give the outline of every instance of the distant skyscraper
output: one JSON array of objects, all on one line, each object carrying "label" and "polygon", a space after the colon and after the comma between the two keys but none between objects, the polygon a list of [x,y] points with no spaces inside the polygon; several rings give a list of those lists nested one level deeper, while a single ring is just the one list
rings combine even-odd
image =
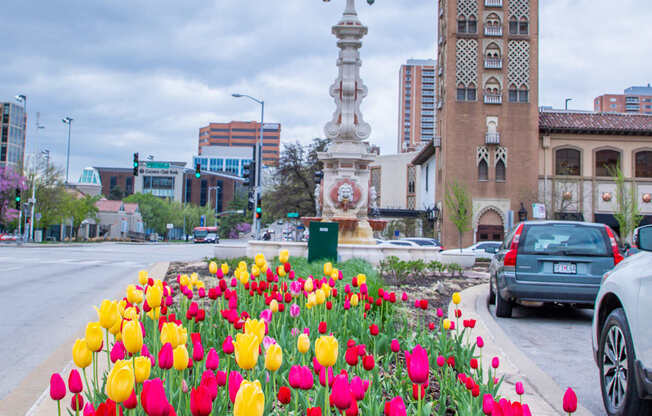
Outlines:
[{"label": "distant skyscraper", "polygon": [[648,86],[633,86],[624,90],[624,94],[604,94],[594,99],[594,111],[599,112],[633,113],[648,114],[652,114],[652,87],[648,82]]},{"label": "distant skyscraper", "polygon": [[2,117],[0,127],[0,167],[12,167],[17,171],[21,171],[23,166],[25,145],[25,131],[26,117],[23,106],[8,102],[0,103],[0,113]]},{"label": "distant skyscraper", "polygon": [[399,109],[398,132],[398,152],[407,152],[416,150],[423,141],[431,141],[434,135],[435,117],[435,60],[423,60],[411,59],[401,66],[399,76]]},{"label": "distant skyscraper", "polygon": [[[260,123],[254,121],[248,122],[236,121],[232,121],[228,123],[211,123],[207,126],[200,128],[199,133],[198,152],[201,157],[202,153],[202,148],[207,146],[253,147],[257,143],[260,135]],[[263,149],[262,154],[263,164],[269,166],[274,166],[278,165],[280,149],[280,142],[281,124],[277,123],[265,123],[263,135]]]}]

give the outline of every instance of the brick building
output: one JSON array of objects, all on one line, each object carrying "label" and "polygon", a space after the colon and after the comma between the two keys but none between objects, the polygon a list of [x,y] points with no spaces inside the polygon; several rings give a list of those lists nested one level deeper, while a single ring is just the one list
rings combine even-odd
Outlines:
[{"label": "brick building", "polygon": [[509,226],[509,211],[518,212],[522,202],[526,208],[537,199],[538,101],[538,0],[439,0],[439,25],[437,66],[438,70],[437,135],[433,141],[438,145],[436,200],[442,218],[437,230],[445,245],[458,245],[456,228],[451,221],[444,202],[445,194],[455,182],[463,185],[472,199],[472,233],[465,233],[463,246],[478,240],[501,240]]},{"label": "brick building", "polygon": [[[198,150],[199,155],[202,156],[202,149],[206,146],[254,147],[258,141],[260,136],[260,123],[254,121],[248,122],[236,121],[232,121],[228,123],[211,123],[207,126],[201,127],[199,131]],[[277,123],[264,123],[263,134],[263,150],[262,155],[263,163],[268,166],[277,166],[280,152],[280,144],[281,124]]]},{"label": "brick building", "polygon": [[0,102],[0,167],[11,167],[18,171],[22,171],[24,159],[25,144],[26,132],[25,134],[26,118],[25,112],[23,106],[8,102]]},{"label": "brick building", "polygon": [[397,152],[412,152],[419,148],[422,142],[432,141],[434,135],[435,115],[435,61],[410,59],[407,63],[401,66],[399,73],[399,112]]},{"label": "brick building", "polygon": [[652,87],[649,83],[647,86],[633,86],[625,89],[623,94],[604,94],[594,99],[594,111],[599,112],[628,113],[652,114]]}]

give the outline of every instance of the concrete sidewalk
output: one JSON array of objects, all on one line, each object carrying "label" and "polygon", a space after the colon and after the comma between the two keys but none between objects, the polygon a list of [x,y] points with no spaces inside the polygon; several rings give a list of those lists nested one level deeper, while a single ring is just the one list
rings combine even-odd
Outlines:
[{"label": "concrete sidewalk", "polygon": [[[15,416],[19,415],[34,416],[57,415],[57,405],[49,396],[49,381],[52,373],[59,372],[66,382],[71,369],[75,367],[72,361],[72,348],[76,339],[84,336],[85,327],[79,329],[79,335],[63,344],[25,378],[18,387],[11,391],[0,403],[0,416]],[[169,262],[160,262],[152,265],[148,270],[150,278],[163,279],[169,267]],[[62,401],[62,414],[64,414],[64,408],[69,408],[71,397],[69,392]],[[125,288],[116,288],[114,298],[123,298]],[[137,273],[132,280],[137,281]]]},{"label": "concrete sidewalk", "polygon": [[[564,416],[562,403],[565,387],[559,386],[542,370],[531,360],[516,347],[488,311],[487,299],[489,290],[488,284],[483,284],[461,291],[461,302],[458,306],[462,311],[462,319],[473,319],[477,321],[475,328],[472,332],[471,342],[475,342],[478,336],[483,337],[482,362],[483,368],[491,368],[491,360],[497,356],[500,360],[500,365],[498,369],[498,377],[504,376],[504,380],[499,391],[501,396],[513,401],[519,399],[515,391],[515,384],[519,381],[523,383],[525,391],[523,402],[528,404],[534,416]],[[590,412],[579,404],[574,416],[593,416]],[[454,316],[455,305],[451,303],[449,307],[449,316]]]}]

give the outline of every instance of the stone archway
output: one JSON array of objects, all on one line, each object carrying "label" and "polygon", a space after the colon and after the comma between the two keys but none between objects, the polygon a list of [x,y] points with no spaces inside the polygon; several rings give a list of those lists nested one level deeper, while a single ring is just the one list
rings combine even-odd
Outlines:
[{"label": "stone archway", "polygon": [[475,241],[501,241],[504,239],[505,225],[505,221],[501,211],[493,207],[487,207],[478,213],[475,229]]}]

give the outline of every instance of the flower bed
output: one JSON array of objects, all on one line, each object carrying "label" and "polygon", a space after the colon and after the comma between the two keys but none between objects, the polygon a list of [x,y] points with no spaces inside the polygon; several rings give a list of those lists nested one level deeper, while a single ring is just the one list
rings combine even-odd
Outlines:
[{"label": "flower bed", "polygon": [[[67,411],[99,416],[126,414],[156,416],[187,415],[223,415],[246,416],[275,415],[427,415],[530,414],[527,405],[496,397],[501,381],[497,373],[499,358],[494,358],[491,369],[481,368],[482,340],[472,336],[475,321],[462,319],[460,309],[449,319],[437,309],[438,324],[417,319],[408,325],[408,315],[395,313],[397,302],[421,310],[429,308],[427,300],[385,290],[365,274],[346,275],[328,262],[308,276],[295,273],[286,250],[281,252],[278,263],[270,264],[259,254],[251,265],[242,260],[236,267],[210,262],[209,277],[202,279],[196,274],[179,274],[173,282],[154,280],[141,271],[137,284],[128,285],[125,298],[117,301],[104,300],[98,311],[98,322],[88,323],[84,339],[77,340],[73,347],[74,362],[82,371],[83,379],[75,368],[68,376],[68,388],[72,394]],[[61,405],[67,388],[60,374],[52,374],[50,396]],[[365,265],[343,265],[345,272]],[[102,362],[109,366],[107,371],[98,371]],[[458,292],[452,296],[457,305],[460,300]]]}]

